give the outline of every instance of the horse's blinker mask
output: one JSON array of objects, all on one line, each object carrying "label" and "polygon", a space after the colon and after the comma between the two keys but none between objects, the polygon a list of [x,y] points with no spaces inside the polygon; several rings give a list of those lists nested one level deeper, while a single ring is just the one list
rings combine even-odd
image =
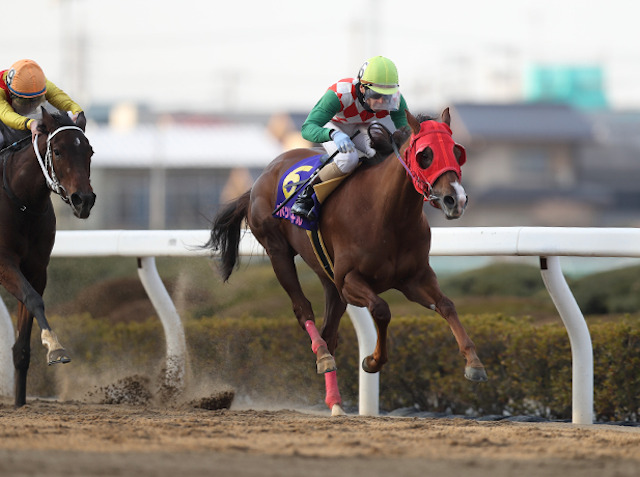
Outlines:
[{"label": "horse's blinker mask", "polygon": [[[414,186],[418,192],[422,194],[425,200],[433,201],[435,197],[431,193],[433,185],[440,176],[448,171],[454,171],[461,181],[461,167],[466,161],[466,152],[464,148],[453,140],[451,130],[447,124],[430,120],[422,122],[420,132],[413,137],[405,152],[405,163],[408,167]],[[433,158],[430,164],[426,164],[417,157],[429,147],[433,153]],[[455,150],[458,150],[459,158],[456,158]]]}]

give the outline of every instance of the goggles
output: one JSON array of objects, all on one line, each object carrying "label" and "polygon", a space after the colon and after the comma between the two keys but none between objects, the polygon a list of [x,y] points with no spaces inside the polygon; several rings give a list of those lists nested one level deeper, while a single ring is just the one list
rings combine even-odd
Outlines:
[{"label": "goggles", "polygon": [[28,98],[12,95],[11,104],[16,113],[26,117],[31,117],[35,114],[38,114],[37,108],[45,102],[45,95],[41,95],[36,97]]},{"label": "goggles", "polygon": [[365,89],[364,95],[364,99],[373,111],[394,111],[398,110],[400,102],[400,95],[399,90],[392,94],[383,94],[373,90],[364,85]]}]

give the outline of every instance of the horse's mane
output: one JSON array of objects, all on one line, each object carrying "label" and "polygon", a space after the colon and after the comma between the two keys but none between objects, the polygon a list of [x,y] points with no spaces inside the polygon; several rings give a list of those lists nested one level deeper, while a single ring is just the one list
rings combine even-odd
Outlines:
[{"label": "horse's mane", "polygon": [[[377,164],[385,160],[394,150],[394,143],[398,150],[403,143],[408,140],[412,132],[410,126],[404,126],[392,133],[384,126],[379,123],[373,123],[369,128],[368,133],[371,140],[371,146],[376,152],[375,156],[366,161],[369,165]],[[435,120],[436,118],[427,115],[421,114],[415,117],[419,123],[429,120]]]},{"label": "horse's mane", "polygon": [[[21,151],[32,144],[30,139],[26,139],[31,137],[30,131],[25,131],[25,136],[15,144],[10,144],[1,149],[0,150],[0,159],[9,154]],[[75,124],[71,118],[65,113],[58,111],[50,113],[56,123],[60,126],[75,126]],[[41,121],[38,127],[38,131],[42,134],[46,134],[49,132]]]},{"label": "horse's mane", "polygon": [[[57,111],[50,113],[56,123],[60,126],[75,126],[75,124],[68,114]],[[43,134],[49,133],[46,128],[44,124],[40,122],[38,127],[38,131]]]}]

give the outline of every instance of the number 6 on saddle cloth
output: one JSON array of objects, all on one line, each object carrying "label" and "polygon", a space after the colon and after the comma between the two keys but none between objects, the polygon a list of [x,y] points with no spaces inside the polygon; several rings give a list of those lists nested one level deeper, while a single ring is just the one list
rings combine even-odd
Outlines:
[{"label": "number 6 on saddle cloth", "polygon": [[[312,220],[295,215],[291,211],[291,207],[287,205],[294,202],[307,185],[317,177],[321,169],[333,160],[340,151],[335,151],[331,156],[321,154],[305,158],[295,164],[283,174],[278,183],[276,203],[279,204],[271,215],[275,217],[289,220],[293,224],[310,231],[316,231],[318,226],[318,219]],[[319,197],[317,190],[313,197],[314,201],[314,210],[317,211],[316,216],[319,217],[322,200],[328,196],[350,173],[340,177],[323,182],[322,192]],[[360,134],[360,130],[356,130],[351,139]]]}]

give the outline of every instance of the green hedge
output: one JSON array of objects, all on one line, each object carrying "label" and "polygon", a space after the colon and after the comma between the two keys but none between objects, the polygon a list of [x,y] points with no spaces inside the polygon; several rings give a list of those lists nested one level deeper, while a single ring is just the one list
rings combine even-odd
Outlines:
[{"label": "green hedge", "polygon": [[[496,314],[462,316],[462,322],[476,345],[489,375],[488,383],[472,383],[463,378],[464,362],[446,322],[435,314],[393,318],[389,330],[389,360],[381,375],[380,403],[383,410],[389,411],[400,407],[415,406],[422,410],[478,415],[499,414],[531,414],[560,419],[571,419],[571,352],[566,332],[561,323],[538,325],[532,319],[514,318]],[[315,361],[308,338],[292,317],[274,318],[244,318],[205,317],[184,319],[190,358],[191,382],[197,385],[230,386],[251,402],[282,406],[321,405],[324,397],[324,380],[315,373]],[[113,324],[84,315],[76,315],[62,319],[56,316],[50,319],[62,343],[73,353],[74,361],[65,366],[47,367],[44,361],[44,350],[34,335],[29,395],[53,396],[69,386],[80,388],[88,383],[98,387],[110,384],[115,377],[135,373],[157,376],[164,362],[165,347],[162,327],[158,320]],[[636,319],[626,317],[614,323],[590,323],[595,365],[595,411],[598,420],[637,420],[640,402],[640,328]],[[341,391],[346,405],[355,408],[358,400],[358,346],[353,328],[345,315],[340,328],[341,340],[337,355]]]},{"label": "green hedge", "polygon": [[635,266],[590,275],[575,281],[571,286],[577,301],[584,314],[636,313],[640,308],[640,267]]}]

